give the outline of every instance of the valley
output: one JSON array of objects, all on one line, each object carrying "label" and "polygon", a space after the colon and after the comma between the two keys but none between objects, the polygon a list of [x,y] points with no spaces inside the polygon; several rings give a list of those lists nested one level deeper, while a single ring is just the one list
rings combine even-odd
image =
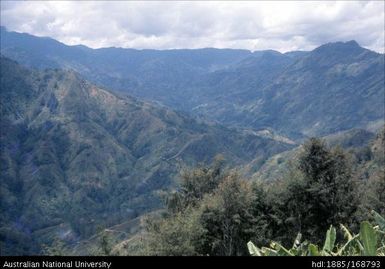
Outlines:
[{"label": "valley", "polygon": [[384,55],[364,48],[354,41],[328,43],[309,51],[295,51],[283,53],[272,50],[255,51],[232,49],[199,49],[143,50],[116,48],[92,49],[82,45],[69,46],[52,39],[8,31],[1,26],[0,159],[1,163],[0,204],[2,215],[0,222],[0,236],[2,255],[54,254],[58,245],[65,244],[65,255],[100,255],[99,244],[108,237],[112,255],[136,255],[143,239],[146,217],[165,215],[165,197],[171,193],[180,191],[181,175],[193,167],[203,168],[222,158],[227,171],[235,171],[249,182],[283,182],[303,148],[303,143],[312,137],[320,137],[330,147],[340,146],[351,156],[354,176],[365,182],[377,177],[381,172],[384,119]]},{"label": "valley", "polygon": [[[14,245],[21,247],[26,240],[49,240],[50,236],[59,233],[64,238],[75,241],[92,235],[99,226],[106,226],[130,219],[161,206],[158,193],[175,186],[175,178],[183,167],[211,162],[218,153],[224,155],[230,166],[241,165],[255,159],[262,164],[269,156],[293,147],[289,144],[254,134],[227,128],[216,124],[208,124],[191,118],[165,107],[144,102],[128,96],[120,96],[83,80],[76,72],[53,69],[42,71],[28,69],[7,58],[1,58],[1,159],[2,165],[1,204],[4,215],[1,226],[6,249]],[[31,249],[10,249],[10,253],[36,251],[36,246],[45,242],[38,241],[36,245],[28,244]]]},{"label": "valley", "polygon": [[52,39],[5,31],[2,27],[1,53],[27,66],[38,68],[58,68],[74,70],[94,83],[110,89],[161,104],[197,117],[233,127],[260,130],[270,130],[278,134],[300,142],[310,136],[322,136],[355,128],[366,128],[383,125],[384,105],[383,83],[384,79],[384,55],[360,47],[356,41],[330,43],[322,45],[311,51],[298,51],[283,53],[271,50],[256,51],[221,49],[173,50],[141,50],[116,48],[92,49],[82,46],[67,46]]}]

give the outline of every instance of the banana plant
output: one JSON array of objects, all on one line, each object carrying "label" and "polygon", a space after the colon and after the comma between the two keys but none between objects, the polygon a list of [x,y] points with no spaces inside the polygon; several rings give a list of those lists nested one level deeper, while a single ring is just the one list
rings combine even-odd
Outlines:
[{"label": "banana plant", "polygon": [[347,241],[342,244],[336,245],[336,229],[332,226],[327,230],[324,244],[322,248],[306,241],[301,242],[301,234],[298,234],[291,249],[286,248],[277,242],[271,242],[270,247],[257,248],[251,241],[247,244],[250,255],[255,256],[352,256],[356,255],[361,256],[385,256],[385,219],[381,215],[372,210],[372,214],[377,225],[373,226],[369,221],[363,221],[360,226],[360,233],[354,236],[345,226],[341,224],[340,227]]}]

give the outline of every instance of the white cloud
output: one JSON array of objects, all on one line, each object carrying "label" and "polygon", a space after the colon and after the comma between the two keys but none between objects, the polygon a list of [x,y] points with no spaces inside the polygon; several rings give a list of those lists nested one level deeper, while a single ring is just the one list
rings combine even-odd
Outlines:
[{"label": "white cloud", "polygon": [[49,36],[70,45],[82,44],[95,48],[112,46],[121,47],[165,49],[170,48],[196,48],[207,47],[230,48],[243,48],[252,50],[275,49],[280,51],[299,50],[308,50],[327,42],[355,40],[363,46],[384,53],[384,1],[362,2],[358,1],[318,2],[303,1],[239,2],[181,2],[167,1],[163,2],[85,1],[74,2],[60,1],[14,1],[1,1],[1,24],[10,30],[29,33],[40,36]]}]

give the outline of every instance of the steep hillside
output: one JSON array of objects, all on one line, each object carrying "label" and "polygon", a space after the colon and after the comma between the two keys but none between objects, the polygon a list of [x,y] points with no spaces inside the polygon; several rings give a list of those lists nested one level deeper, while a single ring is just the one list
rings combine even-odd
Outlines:
[{"label": "steep hillside", "polygon": [[[363,129],[352,129],[323,137],[322,138],[328,146],[333,147],[338,146],[342,148],[350,154],[350,158],[353,163],[354,168],[361,178],[367,179],[371,174],[380,172],[381,166],[384,166],[384,147],[382,147],[384,140],[384,127],[381,128],[374,133]],[[261,166],[256,166],[257,162],[253,161],[244,166],[242,170],[241,170],[244,174],[249,175],[255,180],[261,180],[265,181],[281,179],[285,176],[291,166],[295,165],[297,158],[302,146],[299,146],[287,151],[279,153],[271,157]]]},{"label": "steep hillside", "polygon": [[[238,118],[231,120],[231,113],[244,109],[239,106],[248,101],[257,99],[262,94],[257,90],[265,87],[271,83],[286,67],[295,61],[290,57],[275,51],[257,51],[250,56],[236,64],[224,70],[220,70],[206,74],[200,81],[194,82],[190,88],[186,90],[191,96],[187,101],[191,110],[196,113],[202,113],[203,116],[207,116],[222,122],[231,123],[243,121],[243,115]],[[205,113],[210,108],[210,115]]]},{"label": "steep hillside", "polygon": [[84,46],[67,46],[53,39],[37,37],[27,34],[6,31],[4,27],[1,27],[1,53],[6,56],[30,67],[43,68],[49,67],[67,69],[72,69],[93,82],[118,91],[155,101],[159,101],[173,107],[182,108],[185,100],[183,89],[199,78],[203,74],[225,68],[244,59],[252,54],[250,51],[244,50],[222,49],[200,49],[192,50],[188,49],[168,50],[144,50],[113,48],[92,49]]},{"label": "steep hillside", "polygon": [[[384,108],[384,55],[361,48],[355,41],[326,44],[305,54],[291,64],[281,67],[279,74],[274,76],[269,82],[243,92],[237,87],[242,84],[234,80],[228,80],[229,76],[221,77],[230,90],[241,93],[227,100],[222,96],[229,95],[229,90],[197,108],[199,113],[225,123],[240,126],[246,126],[258,129],[272,128],[279,132],[295,138],[310,136],[321,136],[353,128],[365,128],[370,123],[383,122]],[[246,81],[251,85],[258,85],[252,78],[251,73],[258,74],[261,68],[250,71],[250,79]],[[257,75],[255,81],[261,81]],[[244,77],[247,71],[243,70]]]},{"label": "steep hillside", "polygon": [[211,161],[216,154],[223,154],[231,166],[243,164],[253,159],[264,160],[272,155],[292,147],[291,145],[251,133],[242,132],[200,122],[166,108],[140,101],[130,97],[122,97],[89,83],[74,72],[55,69],[40,71],[27,69],[6,58],[1,58],[1,90],[0,94],[1,108],[1,209],[2,215],[0,229],[1,248],[4,254],[19,254],[38,253],[41,245],[56,237],[74,242],[92,235],[99,226],[104,227],[128,220],[160,206],[157,191],[173,186],[175,176],[182,166]]},{"label": "steep hillside", "polygon": [[383,123],[384,107],[384,55],[360,47],[355,41],[330,43],[323,45],[310,52],[296,51],[283,54],[275,51],[255,51],[219,49],[175,50],[141,50],[114,48],[98,49],[94,50],[83,46],[67,46],[50,38],[40,38],[25,34],[10,32],[1,27],[1,53],[26,65],[40,68],[49,67],[57,67],[75,70],[92,81],[106,87],[167,105],[167,106],[227,125],[260,130],[273,130],[281,135],[300,140],[310,136],[322,136],[354,128],[369,128]]}]

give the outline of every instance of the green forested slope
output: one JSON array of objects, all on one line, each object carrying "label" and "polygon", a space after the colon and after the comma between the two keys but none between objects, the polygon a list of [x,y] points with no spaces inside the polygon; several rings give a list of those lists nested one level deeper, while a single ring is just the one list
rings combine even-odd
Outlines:
[{"label": "green forested slope", "polygon": [[281,135],[300,140],[312,136],[323,136],[355,128],[366,128],[383,123],[384,107],[384,55],[365,49],[354,41],[329,43],[308,52],[290,52],[283,54],[272,50],[251,52],[244,50],[218,49],[177,50],[140,50],[117,48],[90,49],[84,46],[67,46],[52,39],[7,31],[1,27],[1,53],[26,65],[40,68],[55,67],[75,70],[88,79],[105,87],[164,104],[173,108],[227,125],[255,129],[272,129]]},{"label": "green forested slope", "polygon": [[231,165],[241,164],[255,158],[265,158],[293,146],[248,133],[239,132],[216,125],[207,125],[163,107],[149,104],[130,97],[121,97],[86,81],[74,72],[57,70],[36,71],[25,68],[6,58],[1,58],[1,213],[1,234],[2,250],[6,254],[17,254],[38,253],[41,243],[50,242],[50,238],[59,237],[73,243],[94,234],[98,226],[105,227],[133,218],[146,211],[161,206],[156,192],[174,185],[174,177],[181,167],[209,161],[217,154],[224,154]]}]

